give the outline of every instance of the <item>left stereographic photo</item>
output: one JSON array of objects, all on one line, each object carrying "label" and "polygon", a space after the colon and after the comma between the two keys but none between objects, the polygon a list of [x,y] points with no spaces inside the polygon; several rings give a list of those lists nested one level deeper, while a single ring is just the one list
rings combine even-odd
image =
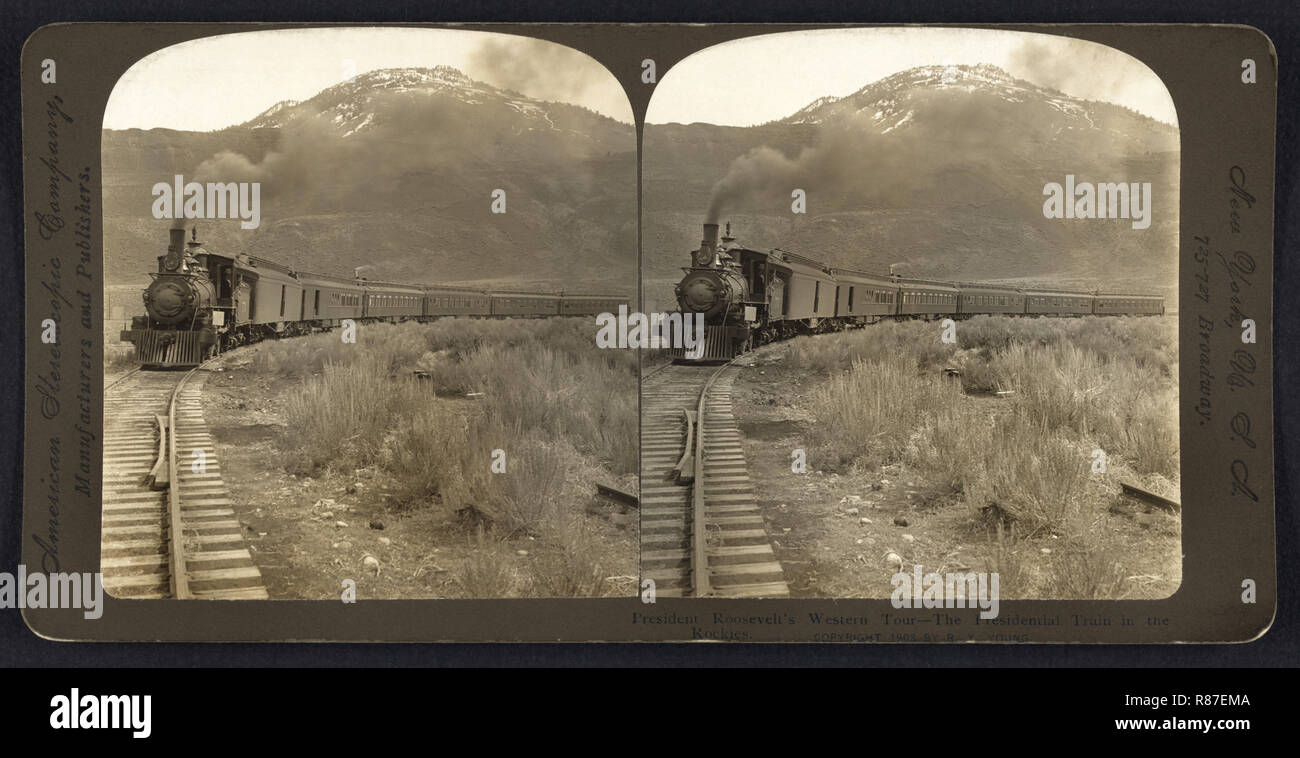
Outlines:
[{"label": "left stereographic photo", "polygon": [[632,304],[637,288],[637,139],[624,89],[600,63],[570,48],[530,38],[458,30],[325,28],[262,31],[205,38],[161,49],[136,63],[119,81],[108,103],[102,131],[105,304],[102,568],[106,590],[115,597],[231,599],[596,597],[634,595],[637,581],[637,365],[635,351],[597,348],[597,316]]}]

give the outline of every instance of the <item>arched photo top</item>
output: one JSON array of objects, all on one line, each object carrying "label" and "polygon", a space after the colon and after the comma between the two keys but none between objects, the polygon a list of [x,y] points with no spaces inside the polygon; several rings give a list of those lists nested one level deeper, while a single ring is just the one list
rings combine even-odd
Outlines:
[{"label": "arched photo top", "polygon": [[330,27],[245,32],[201,38],[163,48],[139,60],[119,79],[106,106],[103,127],[108,130],[166,128],[193,131],[211,131],[246,122],[282,103],[304,101],[333,86],[382,71],[440,72],[450,84],[461,84],[468,98],[484,85],[539,101],[571,103],[630,126],[633,115],[622,86],[604,66],[584,53],[557,43],[525,37],[476,31],[390,27]]},{"label": "arched photo top", "polygon": [[1076,99],[1101,101],[1118,105],[1177,128],[1178,120],[1174,104],[1162,80],[1139,59],[1103,44],[1058,35],[1002,30],[959,28],[887,27],[796,31],[740,39],[716,45],[688,56],[663,74],[648,107],[646,121],[651,124],[700,123],[735,126],[752,126],[780,120],[798,121],[800,113],[835,104],[874,83],[913,69],[931,68],[941,77],[947,68],[987,66],[986,76],[1023,81]]}]

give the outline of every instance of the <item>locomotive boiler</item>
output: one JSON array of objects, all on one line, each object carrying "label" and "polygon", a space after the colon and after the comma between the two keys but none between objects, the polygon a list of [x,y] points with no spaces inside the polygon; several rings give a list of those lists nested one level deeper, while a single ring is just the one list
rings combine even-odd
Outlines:
[{"label": "locomotive boiler", "polygon": [[151,281],[142,294],[145,315],[132,318],[132,329],[121,332],[121,339],[134,344],[138,360],[146,367],[153,368],[196,365],[213,352],[218,342],[218,327],[225,322],[217,309],[219,296],[218,285],[208,267],[209,257],[195,237],[186,243],[184,229],[172,229],[167,253],[158,257],[158,270],[151,274]]},{"label": "locomotive boiler", "polygon": [[[737,269],[731,265],[730,255],[719,243],[717,224],[704,224],[704,237],[700,247],[694,254],[694,267],[684,269],[685,275],[676,288],[677,301],[683,313],[696,313],[706,318],[709,323],[722,323],[736,320],[739,311],[749,294],[748,283]],[[724,243],[733,241],[727,236]]]},{"label": "locomotive boiler", "polygon": [[705,320],[705,348],[700,360],[727,359],[747,349],[753,326],[759,322],[759,307],[766,305],[761,298],[755,298],[756,290],[761,292],[764,279],[756,275],[742,253],[747,252],[734,247],[728,223],[726,235],[719,239],[719,224],[706,222],[703,226],[703,238],[699,248],[692,252],[692,266],[683,268],[684,276],[676,286],[675,295],[680,311],[684,314],[692,314]]}]

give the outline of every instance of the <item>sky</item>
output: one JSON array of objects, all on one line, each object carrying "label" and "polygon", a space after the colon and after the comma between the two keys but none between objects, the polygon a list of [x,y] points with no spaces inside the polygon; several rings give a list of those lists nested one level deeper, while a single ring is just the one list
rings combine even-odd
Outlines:
[{"label": "sky", "polygon": [[522,37],[464,30],[350,27],[259,31],[216,36],[178,44],[159,50],[136,63],[122,76],[109,98],[102,126],[107,129],[156,128],[209,131],[244,122],[284,99],[304,100],[355,75],[382,68],[452,66],[474,79],[536,98],[578,104],[629,124],[633,117],[622,86],[596,60],[565,46]]},{"label": "sky", "polygon": [[994,64],[1016,77],[1081,98],[1114,102],[1175,126],[1178,120],[1172,100],[1162,82],[1147,66],[1131,56],[1104,45],[1051,35],[982,29],[897,27],[819,30],[779,33],[724,43],[693,54],[663,73],[652,97],[646,119],[648,123],[698,122],[745,127],[787,117],[821,96],[845,96],[894,73],[923,65]]}]

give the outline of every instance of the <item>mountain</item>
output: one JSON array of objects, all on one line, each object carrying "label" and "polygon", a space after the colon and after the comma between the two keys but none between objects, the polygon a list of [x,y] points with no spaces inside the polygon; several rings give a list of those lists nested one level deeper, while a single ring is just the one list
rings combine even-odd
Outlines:
[{"label": "mountain", "polygon": [[[1077,98],[1015,78],[994,65],[917,67],[872,82],[846,97],[819,97],[786,118],[749,128],[699,124],[646,125],[643,143],[645,273],[648,297],[660,307],[672,297],[670,285],[699,243],[700,224],[711,217],[730,222],[739,241],[757,249],[779,247],[843,267],[885,272],[894,263],[906,275],[1077,287],[1150,290],[1172,295],[1176,291],[1179,143],[1177,128],[1118,105]],[[1138,231],[1123,219],[1047,219],[1043,213],[1045,183],[1064,183],[1068,173],[1079,182],[1151,182],[1153,211],[1151,227]],[[807,214],[791,213],[791,192],[799,188],[807,194]]]},{"label": "mountain", "polygon": [[[369,279],[468,283],[536,289],[601,288],[631,293],[636,277],[636,145],[633,127],[571,104],[541,101],[471,79],[452,67],[375,70],[328,88],[301,102],[285,100],[243,123],[213,132],[132,129],[103,131],[105,270],[107,284],[143,284],[165,247],[171,221],[153,219],[151,186],[181,173],[188,181],[260,181],[262,225],[256,230],[242,230],[237,220],[198,221],[199,237],[212,252],[242,251],[316,273],[347,273],[364,264]],[[506,213],[491,213],[494,190],[505,190]]]}]

